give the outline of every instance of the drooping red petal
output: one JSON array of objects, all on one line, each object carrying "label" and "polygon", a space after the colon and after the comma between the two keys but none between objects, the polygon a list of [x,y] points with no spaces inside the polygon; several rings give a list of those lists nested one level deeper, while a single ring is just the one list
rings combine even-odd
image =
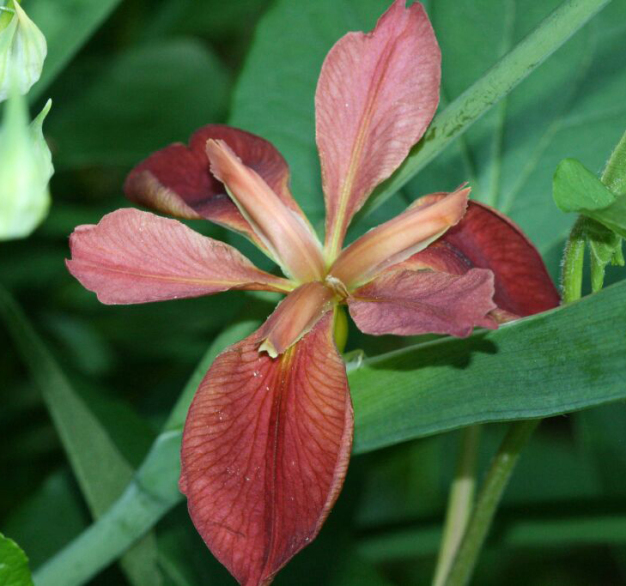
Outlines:
[{"label": "drooping red petal", "polygon": [[243,586],[255,586],[270,583],[276,572],[315,537],[338,496],[347,469],[353,432],[353,416],[344,364],[333,342],[333,319],[330,311],[311,331],[279,358],[273,359],[258,350],[261,337],[258,333],[231,347],[218,357],[200,385],[189,412],[183,435],[181,489],[187,496],[189,510],[194,524],[210,549]]},{"label": "drooping red petal", "polygon": [[560,299],[559,294],[547,271],[539,252],[516,224],[493,208],[471,200],[467,212],[461,221],[432,246],[411,258],[405,268],[416,268],[416,264],[455,274],[461,274],[472,267],[491,269],[495,276],[495,293],[494,300],[500,309],[519,316],[525,316],[549,310],[559,305]]},{"label": "drooping red petal", "polygon": [[273,359],[283,353],[313,328],[317,323],[329,310],[333,301],[334,293],[321,282],[315,281],[302,285],[293,291],[282,301],[260,329],[259,333],[263,341],[259,350],[267,352]]},{"label": "drooping red petal", "polygon": [[440,51],[429,20],[421,4],[417,3],[405,9],[405,0],[396,0],[379,20],[371,33],[352,32],[340,39],[327,55],[321,71],[315,99],[317,143],[320,156],[327,213],[326,244],[329,260],[334,260],[340,249],[350,220],[378,184],[390,176],[406,157],[411,147],[420,139],[431,120],[438,105],[440,78]]},{"label": "drooping red petal", "polygon": [[467,208],[469,188],[461,188],[452,193],[426,197],[427,201],[433,200],[429,205],[414,206],[387,222],[375,227],[344,249],[330,270],[330,275],[342,282],[349,291],[369,281],[387,268],[408,259],[418,251],[423,250],[436,239],[461,220]]},{"label": "drooping red petal", "polygon": [[463,275],[453,275],[434,271],[396,270],[390,269],[371,282],[357,290],[348,299],[350,314],[361,331],[375,335],[391,334],[400,335],[416,335],[428,333],[450,334],[455,336],[464,337],[471,334],[473,327],[479,326],[494,329],[498,325],[488,315],[496,306],[492,299],[494,291],[493,274],[489,270],[473,269]]},{"label": "drooping red petal", "polygon": [[204,218],[239,232],[260,244],[248,223],[228,196],[224,187],[210,172],[205,143],[210,139],[224,140],[246,165],[255,170],[268,184],[287,206],[295,212],[301,213],[289,190],[289,169],[285,160],[275,147],[265,139],[239,129],[223,125],[207,125],[194,133],[190,140],[189,147],[179,142],[156,152],[136,166],[127,177],[124,190],[128,198],[151,209],[177,217],[191,219]]},{"label": "drooping red petal", "polygon": [[231,289],[264,290],[285,292],[293,289],[293,285],[288,281],[259,270],[233,247],[198,234],[178,221],[133,209],[121,209],[107,215],[96,225],[84,225],[76,228],[70,239],[72,258],[66,262],[69,270],[86,288],[97,293],[99,301],[106,304],[128,304],[207,295]]}]

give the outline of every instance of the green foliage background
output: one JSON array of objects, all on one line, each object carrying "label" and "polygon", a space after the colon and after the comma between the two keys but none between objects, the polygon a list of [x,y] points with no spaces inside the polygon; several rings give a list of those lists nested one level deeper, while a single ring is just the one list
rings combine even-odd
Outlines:
[{"label": "green foliage background", "polygon": [[[139,306],[104,307],[67,274],[63,261],[68,255],[67,238],[76,225],[96,222],[107,212],[129,205],[120,194],[124,176],[138,160],[171,141],[185,140],[197,126],[210,122],[230,122],[273,140],[291,164],[294,194],[319,228],[324,212],[314,140],[313,92],[322,60],[333,43],[348,30],[370,30],[388,0],[127,0],[24,0],[24,7],[47,36],[50,52],[42,80],[32,90],[34,113],[49,95],[55,103],[45,127],[57,171],[52,183],[53,204],[50,217],[30,240],[0,244],[0,283],[20,304],[1,293],[0,358],[0,531],[19,542],[35,570],[103,514],[123,490],[165,424],[176,435],[184,409],[168,420],[171,410],[200,359],[244,335],[271,307],[265,299],[244,293]],[[475,584],[606,586],[626,584],[626,355],[623,271],[612,269],[607,276],[611,289],[570,308],[462,342],[364,338],[352,330],[348,350],[360,348],[369,356],[397,352],[368,362],[351,375],[357,418],[356,450],[344,492],[319,539],[288,566],[275,584],[407,585],[429,583],[457,446],[456,427],[489,420],[481,450],[481,470],[485,469],[503,434],[503,420],[591,409],[548,420],[535,436],[514,477],[476,577]],[[575,217],[560,213],[551,198],[551,177],[559,160],[573,156],[598,173],[626,126],[626,0],[615,0],[395,196],[354,226],[353,236],[397,212],[421,194],[453,188],[469,179],[475,196],[511,215],[538,245],[555,279],[566,235]],[[558,5],[558,0],[432,0],[425,2],[443,50],[443,107],[462,93]],[[194,586],[233,583],[203,546],[176,496],[168,513],[117,563],[96,577],[89,584]],[[234,243],[261,264],[265,262],[245,241],[216,227],[192,222],[194,229]],[[175,449],[171,449],[156,480],[175,476]]]}]

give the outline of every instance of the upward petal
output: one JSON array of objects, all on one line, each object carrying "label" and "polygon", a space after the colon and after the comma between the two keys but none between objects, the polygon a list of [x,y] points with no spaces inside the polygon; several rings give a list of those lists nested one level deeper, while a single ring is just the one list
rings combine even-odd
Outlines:
[{"label": "upward petal", "polygon": [[327,56],[322,68],[315,97],[317,142],[321,161],[323,184],[327,212],[326,235],[326,253],[331,263],[340,250],[349,222],[376,186],[391,175],[405,158],[411,148],[422,136],[438,107],[441,55],[433,30],[421,4],[417,3],[405,9],[405,0],[396,0],[381,18],[371,33],[349,33],[339,40]]},{"label": "upward petal", "polygon": [[315,537],[338,496],[346,473],[352,440],[353,416],[344,364],[334,344],[331,311],[304,337],[276,360],[258,351],[262,336],[257,333],[231,347],[218,357],[200,386],[190,409],[185,426],[182,445],[181,489],[187,496],[190,515],[198,531],[210,549],[243,586],[269,585],[276,572]]},{"label": "upward petal", "polygon": [[213,294],[230,289],[264,290],[286,292],[294,288],[290,282],[259,270],[233,247],[218,241],[200,235],[179,222],[134,209],[121,209],[105,216],[98,225],[86,225],[77,227],[70,239],[72,259],[67,261],[68,269],[88,290],[96,292],[100,301],[107,304],[131,304]]},{"label": "upward petal", "polygon": [[265,139],[239,129],[223,125],[207,125],[195,132],[191,138],[189,147],[179,142],[156,152],[136,166],[125,180],[125,193],[129,199],[154,210],[177,217],[191,219],[204,218],[243,234],[259,246],[264,247],[248,223],[228,196],[224,185],[210,173],[209,162],[206,152],[206,144],[209,139],[223,139],[243,162],[258,173],[286,205],[296,213],[301,213],[289,190],[289,169],[285,160],[275,147]]}]

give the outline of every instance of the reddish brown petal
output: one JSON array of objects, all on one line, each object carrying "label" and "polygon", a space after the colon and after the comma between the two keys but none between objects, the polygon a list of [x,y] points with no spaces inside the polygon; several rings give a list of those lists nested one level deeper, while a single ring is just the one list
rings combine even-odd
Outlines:
[{"label": "reddish brown petal", "polygon": [[330,270],[331,276],[339,280],[350,290],[371,280],[385,269],[409,258],[417,252],[424,249],[436,239],[461,220],[467,208],[469,188],[461,188],[455,192],[438,196],[426,196],[430,199],[436,197],[431,205],[412,206],[403,213],[373,229],[344,249]]},{"label": "reddish brown petal", "polygon": [[487,314],[496,307],[492,300],[494,289],[492,271],[480,269],[473,269],[463,275],[454,275],[432,271],[389,270],[370,283],[354,292],[348,300],[350,313],[358,327],[365,333],[376,335],[390,334],[401,335],[416,335],[428,333],[450,334],[461,337],[470,335],[474,326],[496,328],[496,324]]},{"label": "reddish brown petal", "polygon": [[340,39],[327,55],[321,71],[315,99],[317,141],[321,162],[327,213],[326,244],[329,260],[334,260],[339,252],[349,222],[376,186],[391,175],[404,159],[413,145],[420,139],[435,113],[439,98],[441,55],[433,30],[421,4],[417,3],[405,9],[405,0],[396,0],[378,22],[371,33],[352,32]]},{"label": "reddish brown petal", "polygon": [[309,332],[331,307],[334,295],[332,291],[320,282],[311,282],[303,285],[290,293],[278,306],[259,331],[263,341],[259,349],[266,352],[273,358],[283,353],[291,346]]},{"label": "reddish brown petal", "polygon": [[252,240],[257,240],[248,223],[228,196],[222,183],[211,175],[206,150],[206,142],[211,138],[224,140],[246,165],[254,169],[271,187],[289,208],[301,213],[289,190],[289,169],[282,155],[267,141],[257,136],[238,129],[222,125],[207,125],[196,132],[191,138],[189,147],[180,143],[171,145],[155,153],[139,164],[130,172],[125,184],[125,193],[129,199],[154,210],[183,218],[195,219],[202,217],[244,234]]},{"label": "reddish brown petal", "polygon": [[206,295],[232,289],[264,290],[285,292],[293,288],[290,282],[259,270],[234,248],[221,242],[202,236],[179,222],[134,209],[122,209],[107,215],[96,225],[84,225],[76,228],[70,239],[72,259],[67,261],[68,270],[88,289],[96,292],[100,301],[107,304],[127,304]]},{"label": "reddish brown petal", "polygon": [[344,365],[333,341],[333,319],[330,311],[314,329],[277,359],[258,352],[261,337],[258,333],[231,347],[218,357],[202,382],[191,406],[183,434],[181,489],[187,496],[189,509],[194,524],[210,549],[243,586],[254,586],[270,583],[276,572],[315,537],[338,496],[347,469],[353,432],[353,416]]},{"label": "reddish brown petal", "polygon": [[281,267],[285,274],[301,282],[306,282],[323,278],[325,270],[320,243],[312,228],[301,213],[295,212],[287,206],[283,202],[258,173],[243,164],[241,160],[223,140],[208,140],[206,148],[212,174],[223,182],[231,198],[235,203],[271,256]]},{"label": "reddish brown petal", "polygon": [[437,243],[439,247],[430,247],[411,258],[409,262],[460,275],[471,266],[493,270],[495,277],[495,301],[499,308],[519,316],[532,315],[558,306],[560,299],[558,292],[547,271],[540,254],[518,226],[506,217],[487,205],[471,201],[467,211],[461,222],[447,232]]}]

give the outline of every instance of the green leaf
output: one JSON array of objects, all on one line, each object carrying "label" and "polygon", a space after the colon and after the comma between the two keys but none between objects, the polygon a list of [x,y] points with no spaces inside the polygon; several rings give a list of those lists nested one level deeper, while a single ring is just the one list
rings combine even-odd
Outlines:
[{"label": "green leaf", "polygon": [[[92,413],[71,385],[16,303],[6,291],[0,289],[0,315],[3,319],[34,380],[40,389],[45,403],[49,411],[85,498],[94,517],[99,518],[120,495],[132,476],[132,469],[116,447],[106,430]],[[160,575],[156,565],[157,553],[155,536],[148,536],[135,547],[122,561],[123,566],[135,586],[151,586],[160,584]]]},{"label": "green leaf", "polygon": [[5,537],[0,533],[0,586],[32,586],[33,584],[30,571],[28,565],[28,559],[25,554],[14,541]]},{"label": "green leaf", "polygon": [[194,130],[205,124],[222,120],[230,83],[226,70],[214,55],[198,41],[187,39],[162,41],[130,49],[112,61],[86,62],[75,73],[74,93],[70,98],[62,102],[48,130],[58,147],[58,164],[62,166],[113,165],[132,166],[152,152],[173,142],[184,142]]},{"label": "green leaf", "polygon": [[606,266],[609,264],[624,266],[624,260],[622,254],[622,238],[614,232],[597,222],[590,220],[585,223],[584,228],[590,254],[590,264],[592,291],[597,292],[603,288]]},{"label": "green leaf", "polygon": [[117,6],[121,0],[56,0],[52,3],[48,0],[29,0],[28,5],[28,13],[30,17],[45,35],[48,46],[48,53],[45,63],[42,76],[39,81],[30,92],[29,99],[34,100],[40,97],[69,61]]},{"label": "green leaf", "polygon": [[[349,375],[356,415],[355,452],[362,453],[416,438],[476,423],[545,417],[574,411],[626,398],[626,340],[622,334],[626,326],[625,283],[620,283],[575,303],[504,326],[496,331],[480,332],[465,340],[447,339],[416,346],[367,360]],[[161,434],[146,460],[123,495],[101,519],[44,566],[37,574],[38,586],[75,586],[82,583],[119,555],[182,498],[177,489],[181,430],[172,429]]]},{"label": "green leaf", "polygon": [[615,202],[616,196],[601,181],[597,176],[590,171],[579,161],[575,159],[566,159],[560,162],[555,172],[553,183],[553,196],[558,207],[564,212],[590,212],[603,210]]}]

